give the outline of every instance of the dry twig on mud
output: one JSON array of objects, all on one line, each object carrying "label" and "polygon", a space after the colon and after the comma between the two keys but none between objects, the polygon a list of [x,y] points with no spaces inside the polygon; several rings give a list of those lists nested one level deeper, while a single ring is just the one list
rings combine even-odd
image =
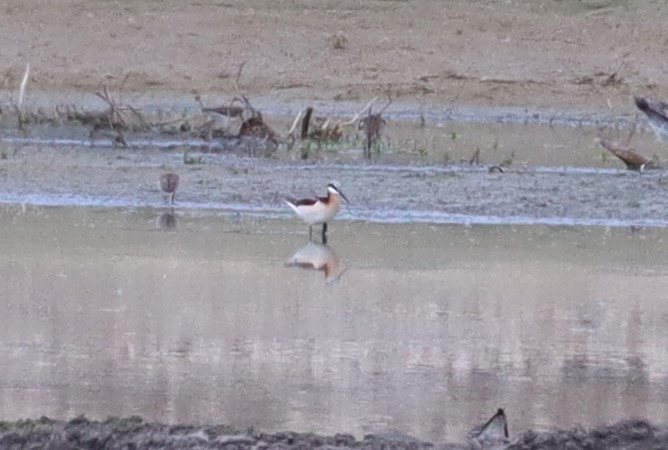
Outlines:
[{"label": "dry twig on mud", "polygon": [[244,61],[239,65],[234,84],[235,92],[239,92],[239,89],[238,84],[242,74],[242,72],[245,66],[247,61]]},{"label": "dry twig on mud", "polygon": [[118,130],[145,130],[150,128],[139,111],[130,105],[125,105],[117,103],[110,93],[106,85],[104,85],[103,90],[95,93],[95,95],[107,103],[108,109],[106,113],[107,121],[107,125],[109,129]]},{"label": "dry twig on mud", "polygon": [[377,98],[374,98],[362,109],[354,114],[352,118],[348,120],[335,120],[329,117],[317,116],[313,116],[313,108],[309,106],[305,111],[300,111],[295,118],[292,125],[289,130],[287,136],[288,140],[293,142],[297,139],[296,134],[297,127],[301,119],[301,125],[300,136],[302,140],[307,139],[326,141],[336,141],[340,140],[346,127],[351,126],[358,122],[360,117],[368,111]]},{"label": "dry twig on mud", "polygon": [[230,103],[215,107],[207,107],[203,104],[199,95],[194,98],[200,104],[201,112],[207,115],[207,121],[203,124],[195,129],[193,135],[208,141],[215,137],[229,137],[233,135],[229,130],[229,125],[227,121],[220,121],[221,116],[230,119],[238,118],[243,121],[243,115],[246,107],[235,104],[239,102],[243,103],[240,98],[236,97],[232,99]]},{"label": "dry twig on mud", "polygon": [[[199,96],[196,99],[200,105],[202,112],[208,115],[223,116],[230,118],[239,118],[242,122],[236,137],[253,137],[265,139],[276,144],[281,140],[280,136],[265,122],[261,112],[254,107],[245,95],[239,94],[233,98],[229,104],[216,107],[204,107]],[[214,118],[208,121],[201,127],[197,131],[198,136],[203,138],[209,140],[218,132],[216,137],[233,136],[226,127],[222,131],[215,126],[219,122]],[[238,81],[241,75],[245,62],[240,64],[235,82],[235,88],[238,92]]]},{"label": "dry twig on mud", "polygon": [[478,147],[473,154],[472,158],[469,161],[469,165],[471,165],[476,164],[476,165],[480,164],[480,150]]},{"label": "dry twig on mud", "polygon": [[105,84],[102,90],[95,93],[96,96],[104,101],[108,105],[108,109],[101,114],[94,116],[91,121],[92,129],[90,134],[92,139],[96,132],[102,130],[110,130],[116,133],[115,142],[127,147],[123,132],[132,131],[145,131],[150,129],[151,127],[145,120],[140,112],[132,106],[121,104],[115,100]]},{"label": "dry twig on mud", "polygon": [[30,73],[30,66],[29,62],[26,66],[22,80],[20,84],[18,97],[16,105],[16,108],[18,120],[18,125],[19,129],[23,130],[25,125],[25,115],[23,105],[25,97],[25,93]]},{"label": "dry twig on mud", "polygon": [[384,106],[379,113],[373,114],[371,105],[369,108],[367,117],[363,118],[359,123],[358,128],[365,130],[366,140],[365,155],[369,160],[371,157],[371,148],[373,143],[380,138],[382,131],[386,124],[386,120],[382,116],[383,112],[391,105],[393,99],[389,98],[388,104]]}]

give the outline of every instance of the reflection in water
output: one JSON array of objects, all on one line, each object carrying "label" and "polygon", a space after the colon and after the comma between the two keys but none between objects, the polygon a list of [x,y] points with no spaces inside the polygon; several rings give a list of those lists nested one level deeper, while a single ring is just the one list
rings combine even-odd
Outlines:
[{"label": "reflection in water", "polygon": [[331,283],[339,280],[348,268],[341,270],[339,260],[332,248],[327,245],[318,243],[310,240],[307,244],[297,250],[294,254],[285,264],[288,267],[296,267],[324,272],[327,283]]},{"label": "reflection in water", "polygon": [[[0,213],[0,370],[0,420],[46,415],[66,419],[83,412],[95,418],[136,414],[166,422],[224,423],[267,430],[368,433],[394,429],[425,439],[464,439],[472,424],[483,423],[501,406],[511,419],[511,436],[526,428],[569,427],[579,422],[588,426],[636,415],[662,422],[668,415],[668,260],[668,230],[654,229],[640,240],[626,229],[538,227],[476,227],[337,223],[336,249],[354,269],[335,290],[325,284],[320,276],[282,267],[286,257],[299,244],[291,221],[200,217],[179,224],[179,233],[156,233],[152,224],[155,212],[91,212],[83,208],[45,210],[23,214],[16,208]],[[321,254],[314,266],[325,267],[330,247],[314,245],[306,253]]]},{"label": "reflection in water", "polygon": [[166,230],[174,230],[177,226],[177,217],[175,213],[173,207],[168,211],[164,212],[158,217],[157,222],[159,228]]}]

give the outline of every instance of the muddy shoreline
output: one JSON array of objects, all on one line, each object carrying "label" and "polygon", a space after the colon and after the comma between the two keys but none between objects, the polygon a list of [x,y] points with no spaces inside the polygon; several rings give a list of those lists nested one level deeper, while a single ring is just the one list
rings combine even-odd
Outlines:
[{"label": "muddy shoreline", "polygon": [[668,179],[662,170],[648,171],[644,174],[615,168],[563,168],[520,166],[507,168],[504,173],[488,173],[488,165],[472,166],[465,164],[371,164],[361,161],[351,163],[349,155],[340,160],[333,154],[330,161],[296,161],[189,152],[188,157],[198,158],[198,164],[184,164],[184,151],[176,149],[94,149],[78,146],[60,147],[14,143],[0,144],[5,158],[0,163],[0,199],[1,203],[52,206],[166,207],[157,183],[159,175],[167,170],[177,170],[182,180],[177,196],[176,210],[183,212],[220,212],[288,218],[293,217],[283,203],[284,196],[317,195],[329,180],[338,179],[352,203],[345,207],[337,220],[369,221],[391,223],[413,221],[432,223],[488,224],[503,223],[527,224],[629,226],[666,226],[668,222],[668,191],[665,186]]},{"label": "muddy shoreline", "polygon": [[57,449],[75,448],[84,449],[123,449],[130,448],[153,449],[258,449],[280,449],[284,450],[313,449],[426,449],[457,450],[488,448],[514,450],[599,449],[639,450],[668,445],[668,427],[636,419],[630,419],[613,425],[597,427],[587,430],[580,427],[539,433],[530,430],[519,434],[508,443],[499,442],[487,443],[480,446],[473,443],[431,443],[397,432],[367,435],[360,439],[344,433],[331,436],[294,432],[264,433],[255,429],[241,430],[223,425],[206,426],[196,425],[171,425],[147,422],[140,417],[112,418],[102,421],[89,420],[82,415],[69,421],[56,421],[45,417],[35,420],[24,420],[0,423],[0,449],[30,448]]}]

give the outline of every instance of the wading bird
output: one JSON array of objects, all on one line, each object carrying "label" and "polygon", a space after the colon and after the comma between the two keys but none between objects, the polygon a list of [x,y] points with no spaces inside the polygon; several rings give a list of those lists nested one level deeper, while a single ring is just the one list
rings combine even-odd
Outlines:
[{"label": "wading bird", "polygon": [[162,191],[170,196],[170,201],[173,205],[176,191],[180,180],[179,176],[176,173],[171,172],[160,175],[160,186]]},{"label": "wading bird", "polygon": [[327,222],[334,218],[340,210],[342,197],[348,204],[348,200],[342,192],[340,187],[340,183],[336,181],[332,181],[327,187],[327,196],[300,200],[286,199],[285,201],[303,221],[309,224],[309,238],[312,239],[312,225],[322,224],[322,242],[326,244]]}]

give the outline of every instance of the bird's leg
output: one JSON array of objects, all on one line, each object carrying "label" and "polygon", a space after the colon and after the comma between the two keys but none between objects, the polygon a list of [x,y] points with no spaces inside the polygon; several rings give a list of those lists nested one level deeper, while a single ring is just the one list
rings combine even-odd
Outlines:
[{"label": "bird's leg", "polygon": [[312,225],[309,225],[309,240],[312,241]]},{"label": "bird's leg", "polygon": [[322,232],[322,242],[325,246],[327,242],[327,223],[323,223]]},{"label": "bird's leg", "polygon": [[171,203],[172,205],[176,202],[174,200],[175,198],[175,192],[176,191],[172,192],[171,197]]}]

